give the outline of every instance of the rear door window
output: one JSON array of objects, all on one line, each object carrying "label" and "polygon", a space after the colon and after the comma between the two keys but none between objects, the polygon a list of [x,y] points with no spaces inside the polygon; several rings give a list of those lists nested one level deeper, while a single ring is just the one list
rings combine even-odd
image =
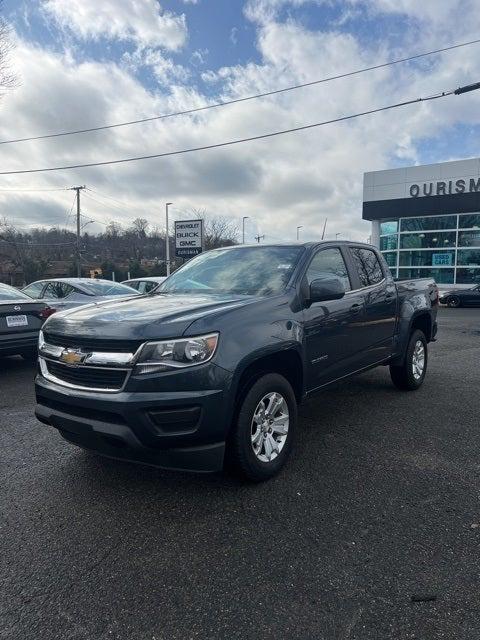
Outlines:
[{"label": "rear door window", "polygon": [[364,248],[351,247],[350,250],[354,260],[362,288],[365,287],[377,284],[383,280],[384,276],[381,264],[376,254],[373,250]]}]

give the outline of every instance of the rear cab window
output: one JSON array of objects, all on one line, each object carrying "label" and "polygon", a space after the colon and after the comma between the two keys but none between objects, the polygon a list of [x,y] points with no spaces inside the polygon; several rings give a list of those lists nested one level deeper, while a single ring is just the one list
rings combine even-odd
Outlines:
[{"label": "rear cab window", "polygon": [[380,283],[385,277],[381,264],[375,252],[371,249],[358,247],[349,247],[349,250],[352,256],[361,286],[362,288],[374,285]]}]

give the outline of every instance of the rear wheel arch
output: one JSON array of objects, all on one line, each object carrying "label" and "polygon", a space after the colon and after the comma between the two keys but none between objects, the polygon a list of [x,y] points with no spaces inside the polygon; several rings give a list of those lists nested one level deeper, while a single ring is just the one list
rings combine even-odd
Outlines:
[{"label": "rear wheel arch", "polygon": [[420,312],[415,315],[412,319],[409,330],[408,339],[409,339],[413,332],[419,330],[423,332],[428,343],[431,341],[432,333],[432,319],[430,313],[426,312]]}]

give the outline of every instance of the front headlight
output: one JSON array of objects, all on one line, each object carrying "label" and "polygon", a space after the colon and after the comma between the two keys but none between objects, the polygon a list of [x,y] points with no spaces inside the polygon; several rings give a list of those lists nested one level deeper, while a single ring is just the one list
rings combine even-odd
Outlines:
[{"label": "front headlight", "polygon": [[218,342],[218,333],[214,333],[202,336],[183,338],[169,340],[156,342],[149,342],[144,345],[137,359],[134,374],[139,375],[152,373],[175,369],[190,367],[207,362],[214,356]]}]

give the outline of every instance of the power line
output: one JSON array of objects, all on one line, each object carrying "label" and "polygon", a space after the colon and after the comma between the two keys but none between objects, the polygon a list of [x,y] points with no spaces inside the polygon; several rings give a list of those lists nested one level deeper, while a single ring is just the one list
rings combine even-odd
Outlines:
[{"label": "power line", "polygon": [[87,187],[87,191],[91,192],[104,199],[110,200],[120,206],[124,209],[129,206],[125,204],[125,203],[110,196],[105,194],[103,194],[97,190],[93,190],[93,189]]},{"label": "power line", "polygon": [[[127,210],[127,206],[121,207],[115,204],[106,202],[103,202],[94,197],[88,193],[83,194],[90,200],[104,207],[109,207],[123,212],[124,214]],[[88,191],[92,191],[91,190],[87,188]]]},{"label": "power line", "polygon": [[0,141],[0,145],[53,138],[65,136],[82,134],[122,127],[191,114],[229,105],[248,101],[279,94],[328,82],[360,74],[414,60],[444,52],[480,43],[480,39],[469,41],[406,57],[335,75],[312,81],[252,95],[190,109],[128,121],[76,130],[72,130]]},{"label": "power line", "polygon": [[65,224],[65,227],[67,227],[69,223],[70,216],[72,215],[74,205],[75,205],[76,200],[76,196],[74,196],[71,207],[68,213],[64,224]]},{"label": "power line", "polygon": [[467,86],[422,98],[422,97],[401,102],[329,120],[264,134],[218,143],[174,151],[99,162],[77,164],[35,169],[28,169],[12,171],[1,171],[0,175],[12,175],[37,173],[112,165],[179,155],[195,152],[225,147],[274,137],[290,133],[303,131],[335,123],[346,121],[373,114],[405,106],[438,99],[453,95],[458,95],[467,91],[472,91],[480,88],[480,83]]},{"label": "power line", "polygon": [[32,247],[43,246],[68,246],[76,244],[75,242],[52,243],[39,243],[21,242],[17,242],[14,240],[8,240],[0,237],[0,241],[2,241],[8,244],[12,244],[22,246]]},{"label": "power line", "polygon": [[56,192],[70,190],[66,186],[61,188],[18,188],[20,189],[14,188],[0,188],[0,192]]}]

